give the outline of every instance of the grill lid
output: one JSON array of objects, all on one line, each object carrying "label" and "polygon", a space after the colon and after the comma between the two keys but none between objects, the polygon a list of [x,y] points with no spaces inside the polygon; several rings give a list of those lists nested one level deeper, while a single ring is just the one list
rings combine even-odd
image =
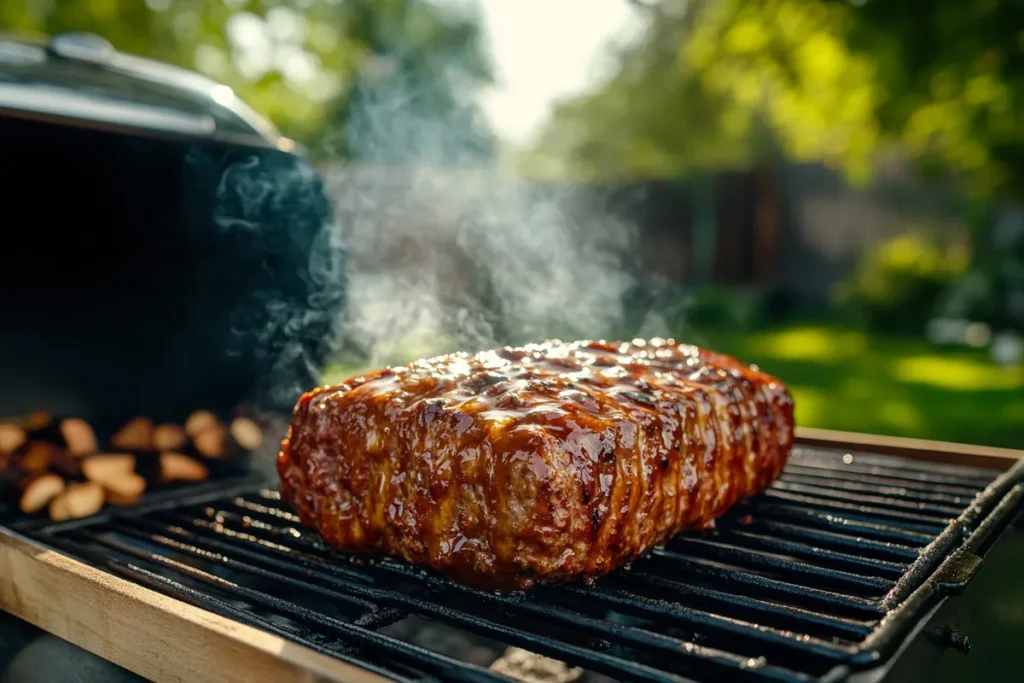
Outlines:
[{"label": "grill lid", "polygon": [[86,33],[63,33],[45,42],[0,35],[0,114],[48,119],[71,125],[120,130],[124,132],[157,134],[220,140],[257,147],[275,147],[290,151],[294,143],[280,135],[274,126],[241,101],[230,88],[187,70],[121,53],[102,37]]}]

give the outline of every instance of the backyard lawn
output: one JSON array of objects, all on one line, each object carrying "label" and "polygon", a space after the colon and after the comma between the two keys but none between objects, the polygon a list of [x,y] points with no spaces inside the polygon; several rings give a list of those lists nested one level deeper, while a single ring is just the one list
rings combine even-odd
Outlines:
[{"label": "backyard lawn", "polygon": [[[1024,449],[1024,367],[1002,368],[990,362],[984,351],[938,348],[923,340],[877,336],[850,329],[817,324],[790,326],[754,332],[701,332],[685,340],[736,356],[782,378],[790,387],[796,400],[798,425],[833,429],[935,439]],[[359,367],[336,365],[329,368],[324,381],[334,382],[358,371]]]},{"label": "backyard lawn", "polygon": [[882,337],[836,327],[807,325],[743,334],[711,333],[693,341],[736,356],[778,376],[791,387],[796,403],[798,425],[1018,448],[1024,448],[1024,367],[1004,368],[991,363],[984,351],[935,347],[924,340]]}]

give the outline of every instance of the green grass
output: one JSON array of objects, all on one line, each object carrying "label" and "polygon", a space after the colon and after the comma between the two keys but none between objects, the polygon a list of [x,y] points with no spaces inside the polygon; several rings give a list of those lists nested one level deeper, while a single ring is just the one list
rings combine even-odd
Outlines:
[{"label": "green grass", "polygon": [[709,332],[697,335],[692,341],[735,356],[779,377],[790,387],[796,401],[798,425],[1018,448],[1024,448],[1024,367],[1004,368],[991,363],[984,352],[970,349],[942,349],[923,340],[868,335],[860,331],[825,325],[797,325],[750,333]]},{"label": "green grass", "polygon": [[[1024,448],[1024,367],[1002,368],[991,363],[984,352],[966,349],[940,349],[921,339],[884,337],[826,324],[801,324],[753,332],[704,331],[682,340],[736,356],[781,378],[790,388],[796,401],[797,423],[804,426],[1018,448]],[[333,365],[324,376],[326,384],[342,380],[364,368],[352,365]]]}]

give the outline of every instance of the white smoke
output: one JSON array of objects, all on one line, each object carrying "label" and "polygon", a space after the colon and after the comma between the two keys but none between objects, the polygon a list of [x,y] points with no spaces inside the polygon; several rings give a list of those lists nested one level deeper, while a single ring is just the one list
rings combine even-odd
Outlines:
[{"label": "white smoke", "polygon": [[486,168],[452,170],[435,168],[375,169],[352,167],[329,174],[328,184],[349,249],[351,269],[347,339],[366,354],[371,365],[406,361],[409,357],[455,349],[474,350],[502,343],[521,343],[553,336],[598,338],[615,334],[623,312],[623,298],[635,281],[625,264],[635,236],[633,226],[612,218],[599,204],[589,201],[585,192],[569,187],[541,188]]}]

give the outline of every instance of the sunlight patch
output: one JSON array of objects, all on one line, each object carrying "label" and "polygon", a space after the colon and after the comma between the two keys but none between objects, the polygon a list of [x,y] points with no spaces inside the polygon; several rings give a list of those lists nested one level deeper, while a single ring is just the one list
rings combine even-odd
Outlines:
[{"label": "sunlight patch", "polygon": [[797,425],[806,426],[821,426],[828,410],[828,398],[821,392],[813,388],[798,386],[791,386],[790,390],[795,403],[795,417]]},{"label": "sunlight patch", "polygon": [[1024,387],[1024,368],[1003,368],[977,361],[945,357],[938,355],[920,355],[891,361],[892,375],[900,381],[962,391],[995,390],[1010,390]]},{"label": "sunlight patch", "polygon": [[920,432],[924,426],[924,417],[920,411],[911,404],[904,401],[889,400],[881,403],[880,418],[886,423],[907,432]]},{"label": "sunlight patch", "polygon": [[859,332],[845,331],[841,332],[817,327],[802,327],[793,329],[767,334],[757,340],[757,352],[761,354],[781,359],[811,361],[822,363],[833,363],[862,354],[866,350],[867,342],[865,335]]}]

